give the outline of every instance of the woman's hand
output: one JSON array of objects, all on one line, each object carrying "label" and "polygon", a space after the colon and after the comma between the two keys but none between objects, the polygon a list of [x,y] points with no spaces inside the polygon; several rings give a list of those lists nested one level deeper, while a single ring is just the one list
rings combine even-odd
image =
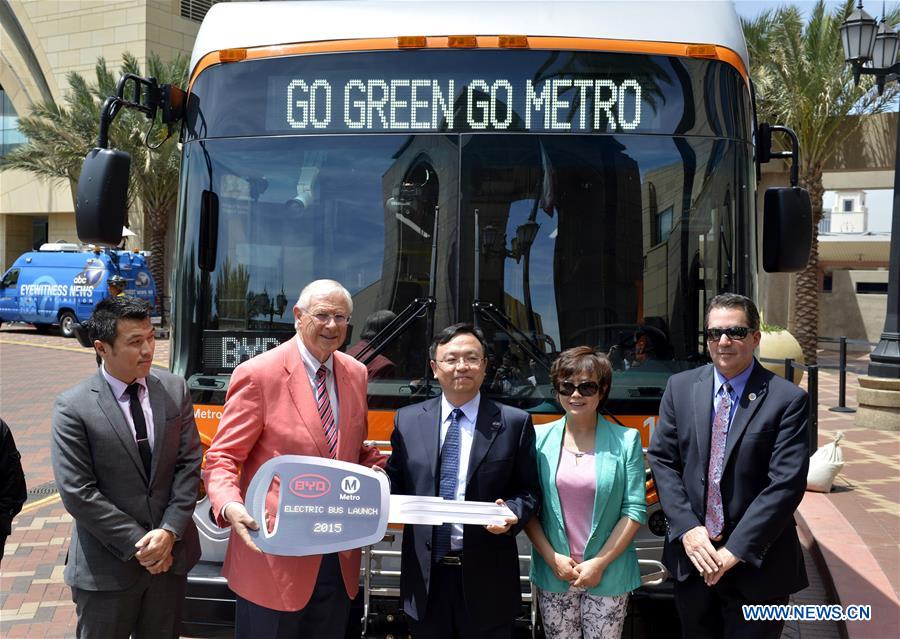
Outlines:
[{"label": "woman's hand", "polygon": [[559,553],[554,553],[552,566],[554,573],[558,579],[570,582],[574,581],[579,576],[575,570],[576,564],[573,558]]},{"label": "woman's hand", "polygon": [[573,584],[576,587],[588,589],[596,587],[601,581],[606,566],[599,558],[593,558],[576,565],[575,570],[578,575]]}]

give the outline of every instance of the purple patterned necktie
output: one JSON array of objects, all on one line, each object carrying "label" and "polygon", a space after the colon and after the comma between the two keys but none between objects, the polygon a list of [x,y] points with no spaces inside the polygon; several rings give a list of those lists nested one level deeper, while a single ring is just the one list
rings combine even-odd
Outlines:
[{"label": "purple patterned necktie", "polygon": [[720,487],[726,440],[732,402],[731,397],[731,386],[726,382],[722,387],[712,426],[711,436],[710,457],[708,471],[706,510],[705,526],[711,539],[717,537],[722,533],[724,525],[724,512]]},{"label": "purple patterned necktie", "polygon": [[337,430],[329,396],[326,384],[327,369],[323,364],[318,370],[316,376],[316,401],[330,455],[332,459],[336,459]]}]

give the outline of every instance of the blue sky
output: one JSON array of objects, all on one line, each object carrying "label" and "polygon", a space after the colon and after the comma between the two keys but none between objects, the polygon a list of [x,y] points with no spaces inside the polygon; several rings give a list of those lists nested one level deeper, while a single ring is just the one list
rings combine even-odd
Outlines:
[{"label": "blue sky", "polygon": [[[743,0],[736,0],[734,4],[739,14],[744,17],[751,18],[768,9],[775,9],[780,6],[789,4],[797,6],[807,12],[815,5],[815,2],[810,0],[802,0],[790,2]],[[863,4],[864,10],[872,16],[877,18],[881,16],[882,8],[882,1],[864,0]],[[832,0],[826,0],[826,5],[830,8],[841,6],[843,2]],[[886,2],[886,8],[896,7],[898,3],[895,0]]]}]

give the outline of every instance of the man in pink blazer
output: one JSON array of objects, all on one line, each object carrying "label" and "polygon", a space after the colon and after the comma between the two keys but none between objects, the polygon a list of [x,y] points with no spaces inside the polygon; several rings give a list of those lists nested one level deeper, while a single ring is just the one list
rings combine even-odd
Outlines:
[{"label": "man in pink blazer", "polygon": [[[263,554],[252,542],[246,529],[257,530],[259,525],[250,516],[242,503],[248,485],[261,465],[274,456],[293,454],[321,456],[371,466],[385,463],[378,450],[363,444],[367,434],[366,367],[351,357],[336,350],[344,343],[353,304],[349,292],[335,280],[316,280],[304,288],[294,308],[297,338],[241,364],[233,372],[219,429],[206,456],[205,483],[218,525],[233,527],[222,572],[237,596],[235,638],[344,637],[351,601],[357,594],[360,568],[360,550],[325,555],[290,557]],[[267,501],[265,525],[271,525],[278,495],[274,490]]]}]

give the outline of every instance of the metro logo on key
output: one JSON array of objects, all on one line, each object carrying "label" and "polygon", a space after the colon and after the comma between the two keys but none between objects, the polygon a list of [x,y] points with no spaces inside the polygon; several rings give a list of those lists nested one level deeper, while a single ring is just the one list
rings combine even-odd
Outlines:
[{"label": "metro logo on key", "polygon": [[302,498],[312,499],[322,497],[328,494],[331,489],[330,479],[318,474],[305,473],[292,478],[289,484],[290,491],[295,495]]}]

